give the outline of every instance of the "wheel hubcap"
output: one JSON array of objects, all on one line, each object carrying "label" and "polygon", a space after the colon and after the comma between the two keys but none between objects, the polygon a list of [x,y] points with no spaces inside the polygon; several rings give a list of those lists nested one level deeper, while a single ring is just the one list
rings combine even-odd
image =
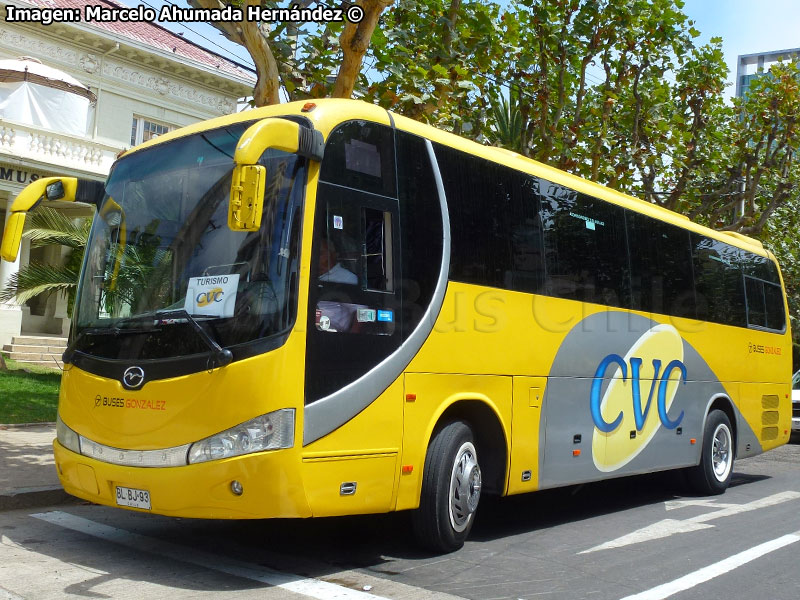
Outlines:
[{"label": "wheel hubcap", "polygon": [[459,532],[464,531],[478,505],[481,489],[481,474],[476,455],[475,449],[472,443],[467,442],[461,446],[454,462],[450,486],[450,518],[452,527]]},{"label": "wheel hubcap", "polygon": [[727,477],[731,468],[731,451],[732,447],[731,438],[731,434],[728,428],[723,425],[719,425],[714,432],[712,447],[712,465],[716,478],[720,481],[724,481]]}]

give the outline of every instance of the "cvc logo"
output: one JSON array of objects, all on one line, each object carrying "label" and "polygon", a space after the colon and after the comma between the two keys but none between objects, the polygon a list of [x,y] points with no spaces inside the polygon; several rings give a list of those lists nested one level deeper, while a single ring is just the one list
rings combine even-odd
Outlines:
[{"label": "cvc logo", "polygon": [[199,307],[204,307],[212,304],[213,303],[221,302],[224,296],[224,291],[218,287],[208,291],[202,292],[196,296],[196,305]]},{"label": "cvc logo", "polygon": [[[657,324],[646,331],[634,342],[625,354],[607,354],[597,366],[589,390],[589,408],[594,427],[592,437],[592,455],[595,466],[602,472],[612,472],[625,466],[648,446],[662,426],[667,429],[676,429],[685,419],[684,411],[671,411],[679,387],[687,383],[688,371],[684,359],[684,342],[675,328],[667,324]],[[608,384],[603,388],[604,380]]]},{"label": "cvc logo", "polygon": [[591,416],[597,429],[602,432],[609,433],[615,430],[623,421],[623,411],[619,412],[612,422],[606,421],[601,410],[602,399],[600,393],[604,375],[611,365],[617,365],[621,371],[623,383],[628,379],[628,363],[630,366],[632,410],[637,431],[642,431],[650,411],[654,393],[657,387],[657,407],[659,418],[663,426],[668,429],[674,429],[683,421],[684,414],[683,410],[675,420],[671,420],[667,412],[667,388],[671,381],[670,377],[674,371],[680,372],[680,381],[685,384],[687,376],[687,368],[681,360],[672,360],[661,373],[661,359],[652,359],[653,374],[646,404],[642,408],[641,377],[642,358],[630,357],[627,364],[618,354],[609,354],[599,364],[595,373],[591,388],[590,397]]}]

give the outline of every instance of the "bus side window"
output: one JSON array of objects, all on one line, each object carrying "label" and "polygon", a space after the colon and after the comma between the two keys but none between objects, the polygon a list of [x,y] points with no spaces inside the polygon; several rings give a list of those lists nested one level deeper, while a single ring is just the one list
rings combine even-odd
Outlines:
[{"label": "bus side window", "polygon": [[692,267],[692,258],[689,232],[676,226],[662,222],[643,214],[628,211],[626,216],[627,220],[628,244],[631,267],[633,298],[632,309],[687,318],[695,318],[696,314],[694,282]]},{"label": "bus side window", "polygon": [[747,325],[760,327],[781,332],[785,329],[786,321],[785,310],[779,274],[775,265],[768,258],[745,252],[742,261],[742,269],[744,277],[747,309]]},{"label": "bus side window", "polygon": [[365,279],[364,285],[367,290],[391,292],[393,288],[392,227],[391,213],[371,208],[362,208],[362,218],[364,237],[362,243],[362,256]]},{"label": "bus side window", "polygon": [[313,258],[312,266],[317,268],[317,282],[320,287],[329,284],[337,284],[358,285],[360,269],[359,262],[360,247],[359,242],[360,215],[358,208],[345,201],[341,193],[328,196],[318,210],[324,211],[317,226],[318,243],[315,243],[316,254]]},{"label": "bus side window", "polygon": [[325,158],[321,165],[320,180],[343,186],[389,197],[396,197],[396,183],[393,135],[390,127],[366,121],[349,121],[338,126],[330,135],[326,145]]},{"label": "bus side window", "polygon": [[693,261],[697,306],[697,318],[727,325],[747,326],[744,285],[741,264],[744,255],[744,251],[729,244],[691,232],[693,251]]},{"label": "bus side window", "polygon": [[560,185],[541,180],[540,196],[547,279],[547,294],[556,297],[625,308],[630,306],[630,276],[627,257],[628,251],[623,208],[603,202]]}]

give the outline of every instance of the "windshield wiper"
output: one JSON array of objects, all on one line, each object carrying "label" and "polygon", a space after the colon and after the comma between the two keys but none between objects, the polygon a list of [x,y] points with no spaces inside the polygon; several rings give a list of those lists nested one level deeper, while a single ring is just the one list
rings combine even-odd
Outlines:
[{"label": "windshield wiper", "polygon": [[178,318],[185,318],[206,344],[214,355],[216,363],[212,368],[216,366],[221,367],[228,365],[232,360],[232,353],[228,348],[223,348],[202,328],[198,322],[189,312],[184,309],[157,310],[154,314],[155,318],[160,320]]},{"label": "windshield wiper", "polygon": [[[162,321],[169,319],[184,319],[191,325],[193,330],[198,334],[214,356],[215,362],[210,368],[227,366],[232,360],[232,351],[222,347],[203,329],[195,318],[184,309],[171,309],[150,312],[132,316],[119,321],[111,328],[98,327],[86,329],[80,332],[62,355],[62,362],[71,363],[78,342],[86,335],[111,335],[147,333],[161,330],[157,326]],[[154,321],[153,327],[147,328],[126,328],[125,325],[141,321],[149,321]]]}]

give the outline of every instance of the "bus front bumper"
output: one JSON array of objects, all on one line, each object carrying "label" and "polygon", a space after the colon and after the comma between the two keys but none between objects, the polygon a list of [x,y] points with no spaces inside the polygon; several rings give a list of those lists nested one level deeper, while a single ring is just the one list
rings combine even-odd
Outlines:
[{"label": "bus front bumper", "polygon": [[[280,451],[256,453],[222,460],[177,467],[147,468],[116,465],[99,461],[70,451],[55,440],[53,444],[56,466],[61,483],[67,493],[94,503],[145,512],[178,517],[220,519],[295,518],[311,516],[299,469],[294,466],[292,454]],[[118,487],[147,492],[150,509],[122,506],[117,500]],[[242,486],[241,494],[235,494],[231,486],[235,480]]]}]

